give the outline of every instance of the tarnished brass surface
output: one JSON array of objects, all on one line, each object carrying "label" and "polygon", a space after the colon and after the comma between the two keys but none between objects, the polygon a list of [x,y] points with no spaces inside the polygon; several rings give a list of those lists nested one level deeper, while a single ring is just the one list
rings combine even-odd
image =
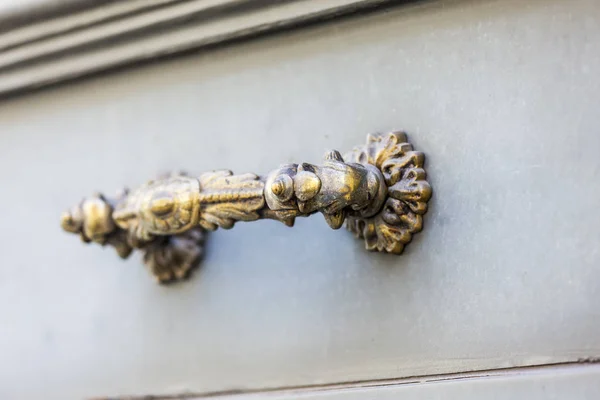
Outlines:
[{"label": "tarnished brass surface", "polygon": [[147,183],[134,191],[124,191],[111,199],[99,194],[86,198],[61,216],[63,230],[78,234],[83,241],[113,246],[121,258],[127,258],[135,248],[144,251],[144,261],[158,282],[164,283],[186,278],[201,259],[205,234],[218,228],[231,229],[237,221],[252,221],[266,218],[278,220],[293,227],[295,218],[321,212],[332,229],[339,229],[346,220],[347,228],[365,241],[366,249],[400,254],[415,232],[422,230],[422,216],[426,211],[431,192],[423,167],[424,155],[412,149],[404,133],[396,132],[383,135],[369,135],[366,144],[353,150],[343,157],[336,151],[328,152],[321,166],[305,163],[284,165],[263,177],[252,174],[235,175],[230,171],[215,171],[192,177],[181,174],[168,176]]}]

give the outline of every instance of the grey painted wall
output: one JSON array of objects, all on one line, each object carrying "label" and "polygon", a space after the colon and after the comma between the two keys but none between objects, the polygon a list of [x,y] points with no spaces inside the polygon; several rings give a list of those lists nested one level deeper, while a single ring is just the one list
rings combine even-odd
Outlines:
[{"label": "grey painted wall", "polygon": [[[450,1],[382,12],[374,15],[251,42],[141,69],[131,70],[17,99],[0,105],[0,179],[4,229],[0,229],[0,398],[74,398],[104,394],[136,394],[274,387],[407,376],[568,361],[600,356],[600,318],[597,298],[600,288],[600,112],[600,5],[596,0],[508,1]],[[238,172],[265,172],[285,161],[318,161],[327,149],[346,150],[364,141],[365,133],[396,128],[407,129],[416,148],[425,152],[434,195],[423,231],[401,257],[368,253],[347,232],[330,230],[319,216],[299,221],[293,230],[272,221],[244,224],[211,236],[202,270],[188,283],[168,288],[156,286],[136,258],[122,263],[111,250],[84,245],[58,229],[59,212],[95,189],[109,193],[123,185],[137,185],[161,171],[181,168],[194,172],[226,167]]]}]

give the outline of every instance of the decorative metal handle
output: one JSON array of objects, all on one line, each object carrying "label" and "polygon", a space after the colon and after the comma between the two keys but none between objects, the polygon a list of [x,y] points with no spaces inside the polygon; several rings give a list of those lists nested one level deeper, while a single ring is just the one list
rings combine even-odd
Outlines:
[{"label": "decorative metal handle", "polygon": [[61,225],[64,230],[78,234],[83,241],[113,246],[122,258],[127,258],[135,248],[144,251],[144,261],[158,282],[163,283],[185,279],[200,260],[203,250],[205,232],[220,228],[229,229],[238,221],[253,221],[266,218],[278,220],[293,227],[295,218],[321,212],[331,228],[339,229],[345,220],[347,228],[365,241],[366,249],[400,254],[415,232],[422,230],[422,216],[426,211],[431,189],[426,179],[423,153],[413,150],[404,133],[395,132],[384,135],[369,135],[366,145],[357,148],[343,157],[336,151],[327,152],[322,166],[304,163],[284,165],[263,177],[252,174],[235,175],[230,171],[216,171],[203,174],[197,178],[179,174],[151,181],[133,191],[124,190],[113,199],[97,194],[87,198],[61,216]]}]

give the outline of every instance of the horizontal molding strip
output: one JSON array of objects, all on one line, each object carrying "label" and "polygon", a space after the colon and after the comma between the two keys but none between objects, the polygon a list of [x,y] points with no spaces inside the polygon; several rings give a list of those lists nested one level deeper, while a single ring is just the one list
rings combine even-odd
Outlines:
[{"label": "horizontal molding strip", "polygon": [[[555,379],[571,375],[590,373],[600,378],[600,364],[597,359],[590,359],[576,362],[571,362],[471,371],[458,372],[434,375],[427,375],[399,378],[300,386],[256,389],[198,393],[186,392],[175,394],[120,395],[108,397],[98,397],[97,400],[197,400],[210,398],[225,399],[262,399],[266,398],[275,399],[290,399],[329,398],[340,394],[345,398],[356,398],[348,395],[357,392],[363,394],[358,398],[390,398],[383,396],[377,396],[377,390],[386,389],[400,389],[407,386],[441,384],[446,383],[470,381],[480,383],[495,379],[531,379],[535,381],[546,378]],[[600,394],[600,382],[593,384]]]},{"label": "horizontal molding strip", "polygon": [[78,29],[89,27],[111,21],[113,19],[126,16],[130,14],[139,13],[151,8],[176,2],[179,0],[130,0],[120,3],[111,3],[82,12],[77,12],[57,18],[53,18],[14,29],[0,35],[0,51],[27,44],[34,41],[58,35],[70,33]]},{"label": "horizontal molding strip", "polygon": [[122,0],[70,14],[66,14],[13,29],[0,34],[0,97],[76,78],[110,69],[202,47],[218,44],[331,18],[390,3],[407,3],[399,0]]}]

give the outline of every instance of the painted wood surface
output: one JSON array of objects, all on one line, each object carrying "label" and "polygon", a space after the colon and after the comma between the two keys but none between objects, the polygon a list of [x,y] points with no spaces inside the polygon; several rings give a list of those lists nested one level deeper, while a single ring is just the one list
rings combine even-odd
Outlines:
[{"label": "painted wood surface", "polygon": [[[78,398],[104,395],[197,392],[313,385],[575,361],[600,356],[600,320],[597,297],[600,290],[600,157],[600,113],[600,16],[596,0],[510,1],[452,1],[388,10],[370,16],[284,34],[16,98],[0,104],[0,180],[4,188],[0,206],[4,213],[0,258],[0,393],[2,398]],[[345,150],[363,141],[367,132],[404,128],[417,148],[427,153],[427,166],[434,193],[424,230],[400,257],[367,253],[355,238],[332,230],[317,217],[298,221],[294,230],[272,221],[243,224],[210,236],[204,266],[189,283],[168,288],[156,286],[136,258],[122,263],[112,251],[83,245],[59,229],[59,212],[85,194],[141,184],[152,174],[179,168],[193,173],[225,167],[237,172],[266,171],[283,162],[318,162],[327,149]]]}]

